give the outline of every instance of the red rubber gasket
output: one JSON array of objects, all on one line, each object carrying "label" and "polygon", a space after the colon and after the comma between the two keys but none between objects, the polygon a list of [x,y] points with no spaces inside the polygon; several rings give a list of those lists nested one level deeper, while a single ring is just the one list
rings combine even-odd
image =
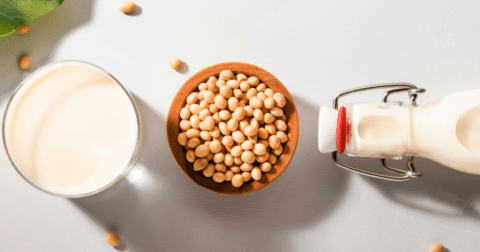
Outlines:
[{"label": "red rubber gasket", "polygon": [[339,110],[337,119],[336,138],[336,145],[338,153],[342,154],[344,152],[346,144],[346,110],[344,106],[342,106]]}]

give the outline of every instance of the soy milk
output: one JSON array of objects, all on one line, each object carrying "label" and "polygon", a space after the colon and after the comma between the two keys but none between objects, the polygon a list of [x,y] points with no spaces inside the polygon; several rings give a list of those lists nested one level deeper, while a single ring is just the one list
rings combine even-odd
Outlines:
[{"label": "soy milk", "polygon": [[[474,89],[453,94],[432,103],[418,106],[407,106],[399,102],[375,103],[362,103],[350,104],[346,106],[346,118],[347,126],[345,151],[348,155],[370,157],[399,158],[406,156],[418,156],[427,158],[454,169],[475,174],[480,174],[480,89]],[[319,148],[322,153],[336,151],[335,142],[335,127],[338,111],[323,106],[320,113],[319,132]]]},{"label": "soy milk", "polygon": [[94,193],[112,184],[127,171],[138,150],[139,128],[138,114],[130,97],[120,84],[106,72],[90,64],[79,62],[60,62],[45,67],[37,71],[22,84],[12,98],[5,113],[3,134],[5,146],[11,161],[23,177],[36,186],[51,193],[68,197],[82,196]]}]

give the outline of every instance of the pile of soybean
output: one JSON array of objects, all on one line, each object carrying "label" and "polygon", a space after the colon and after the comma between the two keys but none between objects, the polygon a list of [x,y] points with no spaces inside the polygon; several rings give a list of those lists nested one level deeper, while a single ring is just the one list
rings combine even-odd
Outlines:
[{"label": "pile of soybean", "polygon": [[231,70],[224,70],[217,76],[211,76],[206,83],[200,84],[197,90],[187,96],[185,107],[180,112],[180,133],[177,141],[185,148],[187,161],[191,162],[195,171],[202,172],[205,177],[211,177],[216,183],[231,182],[234,187],[241,187],[244,183],[253,180],[260,180],[263,173],[269,172],[283,151],[283,144],[288,141],[286,116],[283,111],[286,101],[284,95],[275,92],[254,76],[248,76],[240,73],[236,75]]}]

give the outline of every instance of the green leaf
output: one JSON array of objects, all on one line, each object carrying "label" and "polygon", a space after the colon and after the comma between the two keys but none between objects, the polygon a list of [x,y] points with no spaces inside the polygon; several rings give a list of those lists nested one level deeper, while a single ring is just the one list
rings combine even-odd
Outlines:
[{"label": "green leaf", "polygon": [[24,25],[29,23],[35,19],[58,7],[65,0],[0,0],[0,37],[11,33],[20,27]]}]

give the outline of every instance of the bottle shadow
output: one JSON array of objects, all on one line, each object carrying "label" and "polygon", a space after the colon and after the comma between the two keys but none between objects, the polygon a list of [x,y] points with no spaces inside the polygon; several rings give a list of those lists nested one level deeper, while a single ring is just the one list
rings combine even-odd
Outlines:
[{"label": "bottle shadow", "polygon": [[[93,0],[83,0],[81,1],[66,1],[56,9],[40,17],[29,24],[30,29],[26,34],[22,35],[15,32],[0,39],[0,77],[2,81],[2,85],[0,85],[0,100],[4,101],[27,74],[31,73],[45,64],[49,59],[51,54],[60,40],[67,34],[73,31],[84,24],[89,22],[91,18],[91,8]],[[32,60],[32,64],[30,68],[26,70],[21,70],[18,65],[19,58],[24,55],[28,55]]]},{"label": "bottle shadow", "polygon": [[[452,217],[470,217],[476,221],[480,221],[480,176],[461,172],[447,167],[427,159],[421,158],[415,158],[414,162],[417,171],[423,172],[423,176],[419,178],[412,178],[407,181],[401,182],[395,182],[382,180],[368,177],[363,177],[367,182],[376,188],[388,199],[408,207],[431,214]],[[349,160],[350,163],[355,162],[355,165],[376,172],[389,174],[389,172],[382,169],[379,159],[365,158],[358,158],[354,160]],[[396,161],[392,160],[387,160],[388,164],[395,167],[403,169],[406,163],[405,159]]]},{"label": "bottle shadow", "polygon": [[296,153],[289,166],[281,176],[269,186],[256,192],[244,195],[224,195],[205,190],[185,176],[178,167],[170,153],[165,133],[166,123],[156,112],[137,97],[138,105],[145,127],[144,145],[136,166],[129,173],[126,177],[107,190],[94,196],[69,200],[107,231],[116,229],[120,238],[127,240],[127,246],[143,251],[165,250],[170,251],[250,250],[255,251],[278,251],[286,248],[289,234],[292,230],[313,225],[328,217],[345,193],[348,176],[346,172],[333,166],[330,155],[323,155],[318,152],[316,131],[318,118],[318,109],[299,99],[296,100],[300,121],[300,138]]}]

